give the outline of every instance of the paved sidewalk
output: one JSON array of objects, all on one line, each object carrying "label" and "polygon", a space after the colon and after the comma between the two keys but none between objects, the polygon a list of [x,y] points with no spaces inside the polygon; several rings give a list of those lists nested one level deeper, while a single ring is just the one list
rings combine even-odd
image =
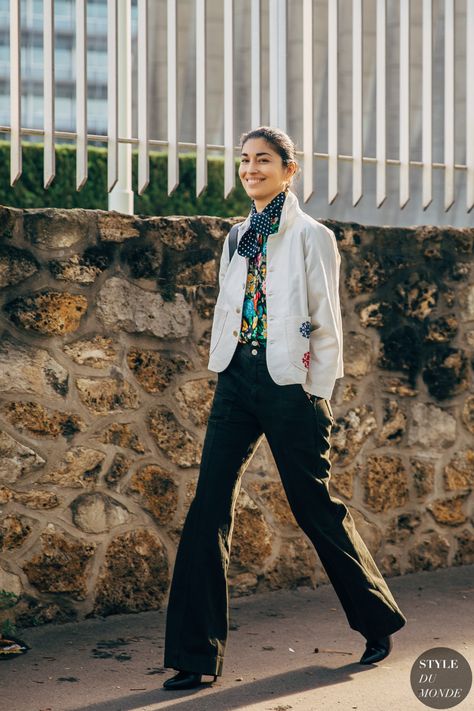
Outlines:
[{"label": "paved sidewalk", "polygon": [[[389,579],[389,586],[409,621],[394,637],[394,650],[382,663],[368,667],[357,664],[365,645],[362,636],[350,629],[331,585],[231,599],[231,628],[222,677],[209,687],[179,692],[166,691],[161,688],[164,679],[174,674],[173,670],[163,669],[164,611],[115,616],[78,623],[27,629],[21,636],[32,648],[26,655],[0,664],[0,706],[3,711],[153,711],[165,709],[176,711],[223,711],[251,709],[257,711],[422,711],[428,708],[415,697],[410,687],[410,669],[421,652],[436,646],[450,646],[465,655],[474,672],[474,565],[413,574]],[[461,711],[474,710],[474,691],[472,687],[467,699],[455,707]]]}]

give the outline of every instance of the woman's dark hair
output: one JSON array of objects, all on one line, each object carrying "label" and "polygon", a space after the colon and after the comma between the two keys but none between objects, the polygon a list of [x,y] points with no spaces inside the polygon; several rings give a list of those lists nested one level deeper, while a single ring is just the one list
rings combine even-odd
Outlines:
[{"label": "woman's dark hair", "polygon": [[298,167],[293,178],[299,173],[299,166],[296,157],[295,145],[291,138],[286,133],[280,129],[267,126],[261,126],[257,128],[242,134],[240,140],[240,148],[242,149],[247,140],[254,138],[262,138],[272,145],[272,146],[281,157],[283,165],[286,167],[293,161]]}]

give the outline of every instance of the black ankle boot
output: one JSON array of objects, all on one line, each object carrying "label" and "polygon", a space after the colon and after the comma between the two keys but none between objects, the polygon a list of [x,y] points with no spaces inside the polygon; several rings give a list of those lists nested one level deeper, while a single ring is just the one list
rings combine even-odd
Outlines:
[{"label": "black ankle boot", "polygon": [[392,641],[390,635],[388,636],[367,640],[366,645],[366,649],[360,660],[360,664],[372,664],[382,660],[383,659],[388,656],[392,648]]},{"label": "black ankle boot", "polygon": [[[201,678],[203,674],[199,673],[181,670],[174,676],[166,680],[163,684],[163,688],[177,690],[194,688],[202,684]],[[217,681],[217,675],[214,675],[213,681]]]}]

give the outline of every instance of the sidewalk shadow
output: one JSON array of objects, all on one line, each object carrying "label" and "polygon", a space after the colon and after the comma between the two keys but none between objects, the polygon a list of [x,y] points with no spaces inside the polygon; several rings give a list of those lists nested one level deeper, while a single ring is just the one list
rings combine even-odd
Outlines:
[{"label": "sidewalk shadow", "polygon": [[256,703],[273,701],[277,707],[279,697],[312,690],[316,693],[319,688],[349,681],[358,673],[368,671],[371,667],[363,667],[355,662],[334,669],[313,665],[283,673],[255,681],[237,685],[233,688],[219,691],[219,681],[193,689],[181,691],[169,691],[159,688],[146,693],[74,708],[70,711],[138,711],[144,707],[159,711],[163,709],[171,708],[175,711],[207,711],[211,708],[217,708],[221,711],[229,711]]}]

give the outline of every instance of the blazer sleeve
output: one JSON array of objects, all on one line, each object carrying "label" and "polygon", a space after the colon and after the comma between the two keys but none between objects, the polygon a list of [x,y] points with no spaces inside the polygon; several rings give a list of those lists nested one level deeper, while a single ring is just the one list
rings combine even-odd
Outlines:
[{"label": "blazer sleeve", "polygon": [[309,314],[311,318],[310,351],[310,360],[305,389],[323,398],[330,399],[337,378],[343,377],[343,342],[342,321],[339,294],[339,279],[341,259],[334,232],[319,222],[316,229],[307,230],[305,258]]}]

